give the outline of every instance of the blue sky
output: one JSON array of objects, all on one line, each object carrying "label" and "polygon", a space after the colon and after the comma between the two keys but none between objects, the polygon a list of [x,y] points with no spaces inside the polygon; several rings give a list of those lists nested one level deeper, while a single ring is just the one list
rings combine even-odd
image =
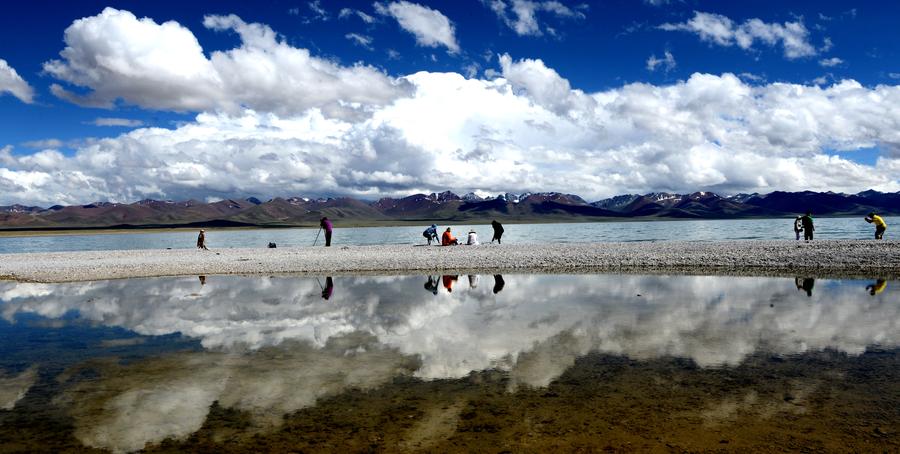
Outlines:
[{"label": "blue sky", "polygon": [[[366,197],[445,189],[482,191],[563,190],[599,197],[621,192],[706,189],[727,192],[786,189],[897,190],[897,137],[889,130],[899,121],[890,110],[899,76],[900,4],[893,2],[745,2],[616,0],[589,2],[510,0],[411,2],[348,2],[323,0],[254,2],[35,1],[5,4],[0,19],[0,90],[0,148],[8,154],[0,162],[0,186],[7,194],[0,202],[27,201],[38,203],[160,198],[345,194]],[[278,63],[277,49],[310,54],[310,70],[323,63],[340,84],[330,88],[296,87],[319,80],[293,77],[304,72],[298,61]],[[315,140],[275,144],[271,132],[282,121],[313,122],[332,133]],[[215,56],[247,48],[255,24],[274,32],[276,38],[245,59],[217,63]],[[473,90],[470,104],[452,106],[454,130],[436,126],[447,99],[440,90]],[[246,175],[213,164],[231,163],[232,168],[269,155],[260,148],[292,149]],[[516,109],[517,123],[486,133],[506,113],[496,102],[527,102],[532,110]],[[157,169],[137,172],[119,182],[97,164],[97,155],[113,166]],[[172,36],[172,49],[185,49],[193,36],[202,51],[177,57],[166,49],[163,36]],[[779,124],[766,123],[799,102],[810,111]],[[434,155],[442,159],[455,152],[458,157],[437,168],[406,156]],[[350,153],[343,162],[329,161],[325,173],[309,164],[337,153]],[[178,79],[183,56],[199,66],[193,78]],[[718,90],[742,94],[751,115],[739,103],[719,104],[725,96]],[[239,133],[230,126],[248,115],[262,121]],[[195,85],[225,79],[229,89],[200,91]],[[144,41],[138,23],[144,17],[159,37]],[[190,135],[207,128],[221,128],[223,140]],[[715,130],[701,126],[709,111],[724,124]],[[595,132],[572,141],[566,130]],[[480,86],[440,78],[453,73]],[[509,175],[480,169],[497,166],[510,168]],[[293,80],[253,92],[280,77]],[[487,101],[495,92],[508,94],[503,101]],[[647,118],[636,106],[647,107],[658,119]],[[851,112],[820,119],[821,111]],[[766,136],[764,143],[750,143],[747,136]],[[707,107],[681,101],[693,95]],[[446,136],[421,137],[425,128]],[[226,147],[229,159],[209,150]],[[83,19],[89,26],[76,30],[73,22]],[[674,130],[686,131],[682,137],[665,137]],[[685,119],[681,125],[666,125],[671,118]],[[205,148],[178,148],[206,141]],[[675,160],[694,164],[686,172]],[[169,21],[184,34],[162,25]],[[416,119],[431,119],[426,128]],[[280,104],[278,90],[288,93]]]}]

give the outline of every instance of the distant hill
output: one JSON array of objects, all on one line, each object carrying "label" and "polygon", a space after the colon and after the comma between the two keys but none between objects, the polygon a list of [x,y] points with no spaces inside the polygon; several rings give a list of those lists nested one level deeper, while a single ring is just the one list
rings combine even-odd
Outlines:
[{"label": "distant hill", "polygon": [[481,197],[473,193],[460,196],[450,191],[428,194],[416,194],[401,198],[383,198],[373,202],[349,198],[309,198],[303,197],[275,198],[264,202],[256,198],[230,199],[215,202],[143,200],[129,204],[102,202],[73,206],[56,205],[48,208],[20,205],[0,206],[0,230],[99,228],[192,227],[201,226],[316,226],[323,215],[339,223],[358,225],[382,225],[401,222],[416,223],[473,221],[541,221],[552,222],[626,219],[717,219],[791,216],[810,210],[817,215],[863,215],[873,211],[888,215],[900,215],[900,193],[885,193],[869,190],[855,194],[775,191],[769,194],[740,194],[726,197],[710,192],[696,192],[689,194],[659,193],[622,195],[590,203],[577,195],[554,192],[503,194],[492,197]]}]

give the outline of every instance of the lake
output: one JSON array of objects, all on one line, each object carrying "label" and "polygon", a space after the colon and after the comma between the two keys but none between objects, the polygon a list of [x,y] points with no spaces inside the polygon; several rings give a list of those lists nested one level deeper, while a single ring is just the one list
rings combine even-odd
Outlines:
[{"label": "lake", "polygon": [[[794,239],[793,219],[772,219],[604,222],[598,223],[514,224],[506,224],[502,241],[510,243],[560,243],[583,242],[664,241],[674,240],[695,241]],[[137,231],[133,233],[109,234],[84,234],[14,237],[0,237],[0,253],[136,249],[194,248],[196,243],[197,232],[182,231],[143,233]],[[211,248],[266,247],[269,242],[274,242],[280,247],[323,245],[324,240],[316,228],[279,229],[207,230],[206,243]],[[427,226],[343,228],[337,220],[333,241],[334,245],[408,244],[424,243],[422,232]],[[859,217],[846,218],[816,218],[816,239],[866,239],[874,237],[874,227]],[[482,242],[490,241],[492,233],[490,225],[466,224],[449,225],[456,236],[464,240],[467,232],[474,228]],[[889,226],[886,238],[893,238],[893,226],[899,225],[900,218],[884,217]],[[439,232],[449,226],[441,224]]]},{"label": "lake", "polygon": [[7,451],[54,452],[92,448],[121,452],[145,449],[149,452],[370,451],[465,451],[474,452],[788,450],[879,452],[900,450],[900,281],[838,279],[611,275],[446,275],[442,276],[290,277],[197,276],[55,284],[0,282],[0,445]]}]

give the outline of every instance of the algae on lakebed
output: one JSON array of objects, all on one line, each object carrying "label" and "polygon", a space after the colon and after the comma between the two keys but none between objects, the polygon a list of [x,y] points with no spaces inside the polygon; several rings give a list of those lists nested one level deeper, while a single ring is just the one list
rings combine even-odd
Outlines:
[{"label": "algae on lakebed", "polygon": [[[241,414],[212,413],[203,428],[186,442],[164,444],[151,450],[173,448],[195,450],[215,446],[232,452],[271,451],[389,451],[408,450],[484,452],[619,451],[675,450],[679,451],[730,450],[776,451],[801,449],[866,452],[900,449],[900,363],[896,352],[879,351],[852,358],[832,352],[808,355],[787,360],[757,356],[735,369],[703,370],[676,359],[637,362],[613,356],[594,354],[578,359],[571,369],[548,387],[509,390],[509,377],[502,373],[484,371],[460,380],[439,381],[399,380],[373,391],[355,390],[287,416],[281,426],[269,433],[240,437],[227,427],[241,421]],[[228,439],[228,445],[218,446],[215,441]]]},{"label": "algae on lakebed", "polygon": [[[855,357],[830,351],[785,358],[757,355],[735,368],[704,369],[674,357],[640,362],[612,355],[590,354],[577,359],[565,373],[547,387],[512,387],[510,374],[494,370],[475,372],[464,378],[428,381],[402,376],[372,389],[350,388],[282,417],[261,421],[252,409],[239,409],[214,400],[197,431],[146,445],[145,452],[387,452],[410,451],[443,452],[656,451],[702,451],[713,450],[758,451],[809,450],[839,452],[891,451],[900,448],[900,356],[897,351],[874,350]],[[84,447],[73,436],[86,415],[44,417],[39,411],[28,418],[3,414],[0,436],[6,446],[37,452],[52,446],[54,450],[79,450]],[[137,366],[143,373],[108,364],[97,369],[101,375],[117,375],[117,379],[139,382],[147,378],[147,365]],[[146,421],[134,419],[132,431],[142,432]],[[36,438],[35,426],[55,430]],[[181,372],[187,375],[198,372],[187,362]],[[109,430],[108,440],[129,435]],[[88,412],[102,418],[102,405]]]}]

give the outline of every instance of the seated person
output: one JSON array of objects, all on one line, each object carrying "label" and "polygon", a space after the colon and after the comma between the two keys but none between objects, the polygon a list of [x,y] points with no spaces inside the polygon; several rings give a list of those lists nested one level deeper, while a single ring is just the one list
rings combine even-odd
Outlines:
[{"label": "seated person", "polygon": [[445,231],[442,236],[442,243],[441,241],[442,246],[455,245],[459,244],[458,240],[451,234],[451,229],[448,227]]},{"label": "seated person", "polygon": [[466,245],[478,245],[479,243],[477,238],[477,234],[474,230],[470,230],[468,234],[467,241]]}]

